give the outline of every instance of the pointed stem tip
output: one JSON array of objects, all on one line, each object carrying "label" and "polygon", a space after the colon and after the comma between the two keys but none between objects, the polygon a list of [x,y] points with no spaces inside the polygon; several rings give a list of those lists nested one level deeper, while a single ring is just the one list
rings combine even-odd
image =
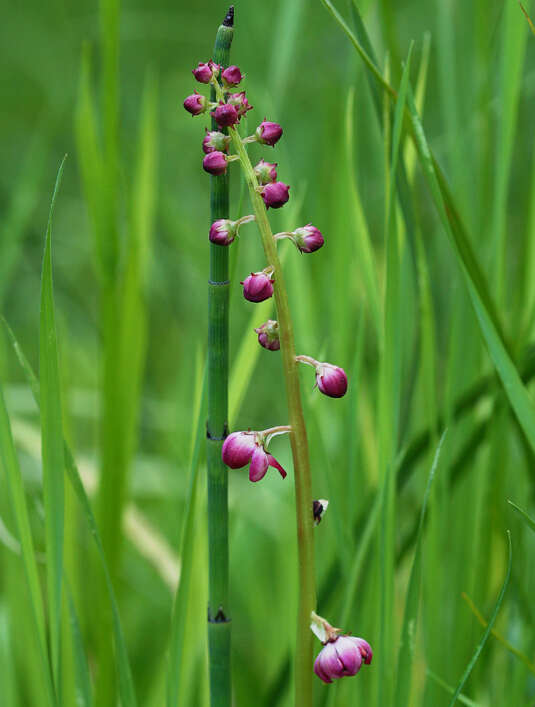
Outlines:
[{"label": "pointed stem tip", "polygon": [[234,25],[234,7],[232,4],[229,8],[227,13],[223,22],[223,25],[227,27],[233,27]]}]

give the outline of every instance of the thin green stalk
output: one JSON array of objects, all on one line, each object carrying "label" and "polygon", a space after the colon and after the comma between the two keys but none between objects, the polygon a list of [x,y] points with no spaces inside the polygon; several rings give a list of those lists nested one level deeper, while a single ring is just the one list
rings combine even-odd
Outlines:
[{"label": "thin green stalk", "polygon": [[259,185],[251,162],[239,135],[233,127],[229,130],[246,178],[268,265],[272,267],[275,284],[274,292],[280,336],[281,349],[286,389],[289,421],[291,428],[290,436],[294,468],[296,499],[299,587],[297,638],[295,658],[295,707],[310,707],[312,703],[312,681],[313,635],[310,629],[310,616],[316,605],[314,566],[313,519],[311,510],[312,496],[308,445],[298,375],[292,323],[282,269],[264,203],[257,189]]},{"label": "thin green stalk", "polygon": [[[208,635],[209,647],[210,694],[212,707],[231,707],[231,684],[230,651],[231,639],[229,597],[228,504],[228,473],[221,457],[222,443],[228,432],[228,351],[229,266],[228,249],[210,242],[210,267],[208,300],[208,392],[207,445],[209,569]],[[211,177],[211,222],[229,216],[229,184],[227,175]],[[216,35],[213,59],[218,64],[228,67],[233,31],[233,7],[231,7]],[[213,129],[217,129],[213,121]]]}]

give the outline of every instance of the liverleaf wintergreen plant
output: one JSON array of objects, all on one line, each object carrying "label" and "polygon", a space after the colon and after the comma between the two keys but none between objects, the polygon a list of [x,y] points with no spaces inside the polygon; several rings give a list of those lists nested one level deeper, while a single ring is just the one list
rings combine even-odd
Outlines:
[{"label": "liverleaf wintergreen plant", "polygon": [[[241,70],[234,66],[220,70],[226,59],[214,54],[214,59],[200,64],[192,71],[199,82],[209,84],[211,88],[210,99],[196,93],[185,99],[184,108],[194,115],[202,115],[209,111],[213,119],[212,132],[206,134],[202,146],[204,153],[203,168],[212,174],[213,181],[226,178],[229,162],[239,162],[247,184],[256,222],[259,228],[267,264],[261,271],[253,272],[242,281],[244,298],[252,302],[260,302],[274,296],[278,318],[277,322],[270,320],[257,329],[259,343],[266,349],[281,350],[288,405],[289,425],[274,427],[260,432],[246,431],[234,432],[222,443],[221,460],[231,468],[241,468],[249,464],[249,479],[254,482],[262,479],[270,465],[277,468],[284,479],[286,472],[266,449],[273,434],[290,433],[296,492],[296,507],[299,567],[299,592],[297,634],[295,658],[295,704],[299,707],[312,707],[312,636],[309,630],[310,615],[314,615],[316,599],[313,540],[313,529],[326,505],[312,500],[309,454],[297,366],[298,361],[314,366],[316,370],[316,384],[323,393],[331,397],[342,397],[347,389],[347,377],[342,368],[318,361],[308,356],[296,356],[292,322],[282,269],[277,252],[277,240],[289,237],[302,253],[311,253],[320,248],[324,241],[322,233],[311,224],[293,231],[273,235],[267,216],[268,208],[281,208],[289,199],[289,185],[277,180],[276,164],[262,161],[254,168],[244,147],[253,142],[274,147],[284,133],[281,125],[264,119],[253,134],[242,138],[238,129],[241,118],[252,108],[244,91],[232,94],[228,89],[239,84],[242,77]],[[368,663],[371,659],[371,650],[365,640],[337,635],[328,641],[333,644],[338,641],[342,657],[333,665],[329,659],[319,674],[324,681],[330,682],[332,677],[356,674],[363,659]],[[228,220],[228,214],[215,213],[209,235],[212,246],[222,253],[233,241],[238,224],[252,219],[248,216],[233,222]],[[218,507],[210,503],[210,488],[209,484],[209,515],[210,527],[218,523]],[[212,704],[229,704],[213,698],[217,691],[211,671]],[[211,441],[222,440],[227,432],[224,428],[221,437],[214,438],[209,418],[208,435]],[[223,277],[212,285],[228,285],[228,269]],[[226,129],[235,155],[227,155],[230,146],[225,138]],[[356,640],[362,641],[368,652],[355,645]],[[210,594],[209,618],[214,608]],[[209,457],[209,481],[211,477],[210,465],[216,461]],[[219,511],[227,513],[226,503]],[[214,551],[210,535],[211,556]],[[324,666],[322,657],[317,665]],[[225,318],[225,333],[229,321]],[[211,383],[217,388],[215,377]],[[226,514],[223,521],[227,529]],[[226,368],[219,373],[226,375]]]}]

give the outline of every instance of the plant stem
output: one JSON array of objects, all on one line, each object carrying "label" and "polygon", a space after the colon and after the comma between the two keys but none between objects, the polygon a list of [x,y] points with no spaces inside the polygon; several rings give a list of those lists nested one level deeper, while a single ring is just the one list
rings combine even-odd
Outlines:
[{"label": "plant stem", "polygon": [[316,605],[314,564],[313,527],[311,482],[308,446],[301,399],[292,323],[283,273],[263,200],[257,190],[259,185],[252,165],[238,132],[233,128],[229,128],[231,136],[245,174],[268,265],[272,268],[275,281],[274,293],[278,317],[281,348],[286,389],[295,481],[299,578],[298,623],[295,662],[295,707],[310,707],[312,703],[312,681],[313,635],[310,629],[310,616]]},{"label": "plant stem", "polygon": [[[208,296],[208,400],[207,445],[209,568],[208,636],[209,648],[210,694],[212,707],[231,707],[230,628],[228,562],[228,472],[221,458],[222,443],[228,432],[228,321],[229,281],[228,248],[210,243],[210,270]],[[228,176],[211,176],[211,223],[220,218],[229,218],[229,191]],[[228,67],[233,31],[233,6],[217,32],[213,56],[214,62]],[[212,88],[212,101],[216,91]],[[218,130],[213,120],[212,128]]]}]

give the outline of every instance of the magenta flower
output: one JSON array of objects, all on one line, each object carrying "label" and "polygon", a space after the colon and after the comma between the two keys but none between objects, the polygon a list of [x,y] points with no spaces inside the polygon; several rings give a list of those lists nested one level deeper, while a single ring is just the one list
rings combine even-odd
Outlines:
[{"label": "magenta flower", "polygon": [[257,141],[263,144],[274,146],[283,134],[283,128],[278,124],[264,120],[258,127],[255,134]]},{"label": "magenta flower", "polygon": [[256,329],[255,327],[255,331],[258,335],[258,341],[262,347],[272,351],[280,349],[279,328],[278,322],[274,320],[269,320]]},{"label": "magenta flower", "polygon": [[322,247],[324,243],[324,239],[321,232],[315,227],[309,224],[301,228],[298,228],[293,231],[294,241],[298,249],[303,253],[311,253]]},{"label": "magenta flower", "polygon": [[208,131],[207,129],[202,145],[203,152],[207,154],[216,151],[227,152],[231,138],[218,131]]},{"label": "magenta flower", "polygon": [[253,107],[249,103],[246,97],[245,90],[238,93],[230,94],[228,98],[228,103],[236,108],[240,119],[249,109],[250,111]]},{"label": "magenta flower", "polygon": [[253,482],[261,480],[265,475],[270,465],[276,468],[284,479],[287,475],[284,469],[271,454],[267,452],[265,448],[273,435],[289,431],[289,427],[281,427],[259,432],[243,431],[230,434],[222,445],[222,460],[229,467],[235,469],[245,467],[249,462],[249,479]]},{"label": "magenta flower", "polygon": [[337,398],[342,397],[346,393],[348,385],[347,376],[344,370],[341,368],[325,362],[320,362],[307,355],[300,355],[295,357],[297,361],[314,367],[316,372],[316,384],[322,393],[331,397]]},{"label": "magenta flower", "polygon": [[208,102],[206,98],[195,91],[192,95],[188,96],[184,101],[184,108],[190,113],[194,116],[202,114],[206,111],[208,106]]},{"label": "magenta flower", "polygon": [[197,68],[191,71],[198,82],[206,84],[210,83],[211,79],[216,77],[218,74],[220,69],[220,65],[216,64],[211,60],[208,62],[200,62]]},{"label": "magenta flower", "polygon": [[262,158],[254,168],[254,172],[260,185],[266,185],[275,182],[277,178],[277,170],[276,172],[277,163],[271,163],[264,161]]},{"label": "magenta flower", "polygon": [[326,683],[331,683],[333,679],[337,679],[346,676],[353,676],[359,671],[362,663],[369,664],[372,659],[372,650],[370,646],[364,639],[351,636],[340,636],[326,643],[316,658],[314,665],[314,671],[319,678]]},{"label": "magenta flower", "polygon": [[255,215],[247,215],[235,221],[228,219],[220,219],[215,221],[212,225],[209,232],[209,240],[213,243],[224,246],[230,245],[238,234],[240,226],[255,219]]},{"label": "magenta flower", "polygon": [[239,122],[239,114],[235,107],[235,106],[221,102],[212,115],[220,127],[224,127],[231,126]]},{"label": "magenta flower", "polygon": [[240,70],[236,65],[232,65],[225,69],[224,69],[221,75],[223,82],[226,87],[231,87],[236,86],[240,83],[242,79],[242,75]]},{"label": "magenta flower", "polygon": [[344,370],[340,367],[327,363],[321,363],[316,372],[316,382],[321,392],[330,397],[337,398],[343,397],[347,391],[348,383],[347,376]]},{"label": "magenta flower", "polygon": [[264,271],[251,273],[245,280],[240,282],[243,286],[243,293],[246,300],[253,302],[260,302],[270,298],[273,294],[273,285],[274,281],[269,274]]},{"label": "magenta flower", "polygon": [[203,169],[210,174],[218,176],[224,174],[227,169],[227,156],[223,152],[217,151],[213,151],[206,155],[203,160]]},{"label": "magenta flower", "polygon": [[264,186],[262,190],[261,195],[267,208],[281,208],[289,199],[289,186],[282,182],[273,182]]}]

